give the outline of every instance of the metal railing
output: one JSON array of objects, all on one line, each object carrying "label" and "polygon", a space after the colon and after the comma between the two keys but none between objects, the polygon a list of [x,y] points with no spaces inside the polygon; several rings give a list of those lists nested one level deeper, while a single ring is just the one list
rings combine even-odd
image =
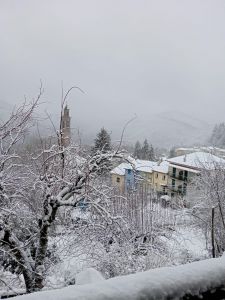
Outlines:
[{"label": "metal railing", "polygon": [[184,182],[188,181],[188,177],[185,177],[187,176],[177,174],[169,173],[168,175],[172,178],[182,181],[186,181]]}]

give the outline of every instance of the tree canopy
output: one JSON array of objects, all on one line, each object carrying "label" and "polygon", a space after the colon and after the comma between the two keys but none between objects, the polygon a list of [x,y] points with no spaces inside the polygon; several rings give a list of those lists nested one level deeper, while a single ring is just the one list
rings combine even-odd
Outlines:
[{"label": "tree canopy", "polygon": [[102,151],[100,152],[106,153],[106,152],[111,150],[112,149],[111,144],[111,139],[110,135],[104,127],[102,127],[95,140],[95,144],[93,150],[93,152]]},{"label": "tree canopy", "polygon": [[214,146],[221,147],[225,147],[225,123],[220,123],[215,125],[211,135],[209,139],[209,142]]},{"label": "tree canopy", "polygon": [[153,161],[155,160],[155,156],[154,149],[151,143],[150,146],[147,139],[145,139],[142,146],[141,145],[139,141],[136,142],[134,150],[134,157],[138,159],[149,160]]}]

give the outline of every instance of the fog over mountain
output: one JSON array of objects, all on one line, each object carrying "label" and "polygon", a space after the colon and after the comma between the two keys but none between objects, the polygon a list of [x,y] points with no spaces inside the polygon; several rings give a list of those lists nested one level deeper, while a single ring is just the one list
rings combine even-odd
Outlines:
[{"label": "fog over mountain", "polygon": [[[151,115],[146,119],[142,119],[138,118],[131,122],[127,128],[125,134],[124,141],[129,144],[129,143],[133,143],[137,140],[143,141],[146,137],[153,145],[160,147],[184,146],[191,145],[200,145],[206,143],[211,133],[212,129],[212,125],[206,122],[199,119],[194,119],[189,115],[179,112],[179,115],[174,115],[174,112],[167,111],[161,114]],[[112,130],[112,136],[115,140],[121,135],[122,128],[114,127]],[[92,137],[94,134],[94,130],[90,130],[89,134],[90,142]]]},{"label": "fog over mountain", "polygon": [[74,91],[68,99],[74,130],[80,130],[85,140],[92,140],[97,131],[104,125],[111,132],[114,139],[118,139],[125,123],[136,115],[137,117],[128,127],[125,135],[126,141],[134,143],[137,139],[147,138],[157,145],[187,144],[204,142],[214,123],[224,121],[225,97],[225,4],[224,0],[189,0],[185,1],[175,0],[168,1],[164,0],[121,0],[81,0],[11,1],[2,0],[0,4],[0,33],[1,37],[0,64],[1,89],[0,94],[0,115],[3,119],[15,104],[23,100],[25,94],[28,99],[37,95],[40,79],[42,80],[45,90],[39,112],[44,118],[46,109],[55,122],[59,116],[61,88],[62,80],[65,90],[75,84],[86,92]]}]

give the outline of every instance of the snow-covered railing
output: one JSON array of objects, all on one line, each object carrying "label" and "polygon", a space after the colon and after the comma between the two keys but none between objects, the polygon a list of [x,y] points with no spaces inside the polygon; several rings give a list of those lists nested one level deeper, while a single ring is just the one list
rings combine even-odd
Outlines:
[{"label": "snow-covered railing", "polygon": [[211,259],[173,267],[168,267],[160,268],[140,273],[124,276],[114,278],[89,284],[80,285],[76,285],[61,289],[34,293],[33,294],[16,297],[15,299],[34,300],[46,299],[51,300],[101,300],[105,299],[110,300],[119,300],[154,299],[197,299],[199,295],[203,299],[225,299],[225,290],[223,290],[225,283],[225,257],[220,258]]}]

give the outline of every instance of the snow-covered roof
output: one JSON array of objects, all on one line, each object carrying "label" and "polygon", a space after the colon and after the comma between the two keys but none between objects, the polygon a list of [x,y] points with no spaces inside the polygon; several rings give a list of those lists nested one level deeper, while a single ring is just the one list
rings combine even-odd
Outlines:
[{"label": "snow-covered roof", "polygon": [[194,148],[189,148],[179,147],[181,148],[177,148],[176,150],[189,151],[194,151],[197,149],[193,147]]},{"label": "snow-covered roof", "polygon": [[111,171],[110,173],[113,174],[123,176],[125,175],[125,169],[129,169],[130,168],[130,164],[126,163],[122,163],[116,167],[112,170]]},{"label": "snow-covered roof", "polygon": [[163,173],[167,174],[168,172],[169,166],[169,162],[164,160],[165,161],[163,161],[158,165],[154,166],[153,169],[155,172]]},{"label": "snow-covered roof", "polygon": [[211,169],[215,168],[215,164],[224,164],[225,166],[225,160],[219,157],[207,152],[195,152],[193,153],[192,153],[176,157],[168,159],[167,161],[171,164],[180,165],[188,168],[192,168],[203,169],[201,168]]},{"label": "snow-covered roof", "polygon": [[[152,173],[154,165],[155,166],[157,166],[157,162],[145,160],[138,160],[140,159],[136,160],[135,165],[135,169],[138,171],[140,171],[148,173]],[[132,169],[132,166],[131,167]]]},{"label": "snow-covered roof", "polygon": [[225,149],[212,146],[198,146],[200,147],[194,146],[196,147],[184,147],[176,148],[176,151],[187,151],[200,152],[204,151],[212,153],[215,152],[225,152]]},{"label": "snow-covered roof", "polygon": [[138,171],[149,173],[152,173],[154,167],[157,166],[157,162],[152,161],[142,160],[136,159],[138,160],[131,160],[132,164],[130,163],[122,163],[111,171],[110,173],[122,176],[125,175],[125,170],[127,169],[129,170],[134,169]]}]

